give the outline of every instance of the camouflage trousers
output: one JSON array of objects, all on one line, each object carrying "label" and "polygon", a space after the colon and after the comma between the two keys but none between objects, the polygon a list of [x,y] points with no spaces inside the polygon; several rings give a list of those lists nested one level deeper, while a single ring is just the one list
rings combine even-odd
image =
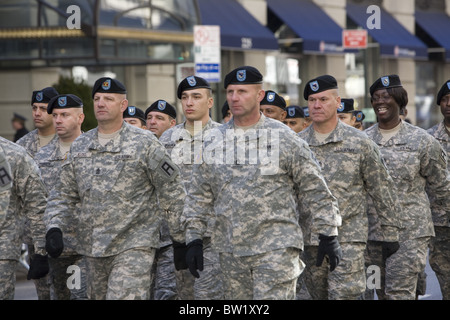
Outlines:
[{"label": "camouflage trousers", "polygon": [[[415,300],[418,294],[424,294],[426,289],[426,277],[425,270],[428,246],[431,237],[422,237],[422,238],[406,240],[400,242],[400,247],[396,253],[391,256],[385,261],[382,260],[381,247],[381,243],[369,241],[366,256],[366,266],[374,265],[380,267],[381,275],[380,288],[376,290],[379,300]],[[366,295],[366,299],[371,299],[372,297]]]},{"label": "camouflage trousers", "polygon": [[87,293],[88,299],[95,300],[150,300],[151,269],[154,259],[156,249],[152,248],[133,248],[113,256],[107,257],[86,257],[87,275]]},{"label": "camouflage trousers", "polygon": [[[72,254],[74,255],[69,255],[61,256],[56,259],[49,257],[49,269],[50,292],[51,300],[87,300],[86,289],[86,263],[84,257],[80,255]],[[71,279],[72,275],[79,277],[73,280],[77,283],[69,283]]]},{"label": "camouflage trousers", "polygon": [[429,249],[429,260],[430,266],[435,273],[439,283],[441,290],[443,300],[450,300],[450,227],[435,227],[435,237],[431,239]]},{"label": "camouflage trousers", "polygon": [[151,297],[152,300],[176,300],[178,297],[176,284],[175,271],[173,251],[173,245],[167,245],[156,250],[156,254],[155,259],[152,270],[152,274]]},{"label": "camouflage trousers", "polygon": [[[377,273],[379,271],[379,280],[379,287],[375,289],[367,288],[364,294],[363,300],[375,300],[374,292],[376,292],[378,300],[388,300],[388,297],[385,292],[386,288],[386,266],[385,268],[386,261],[383,261],[382,256],[382,246],[381,242],[375,241],[368,241],[366,250],[365,255],[365,262],[367,273],[368,278],[368,282],[372,282],[371,277],[375,275],[375,269],[373,268],[375,265]],[[425,270],[423,270],[417,274],[416,297],[419,295],[424,295],[426,292],[426,276]]]},{"label": "camouflage trousers", "polygon": [[230,253],[220,253],[220,263],[223,275],[225,294],[225,300],[294,300],[296,296],[296,291],[297,279],[303,270],[304,265],[300,258],[300,250],[295,248],[284,248],[251,256],[242,256],[238,257]]},{"label": "camouflage trousers", "polygon": [[16,270],[18,266],[18,260],[0,260],[0,300],[12,300],[14,299],[16,279]]},{"label": "camouflage trousers", "polygon": [[317,267],[316,264],[318,250],[318,246],[305,246],[304,257],[306,265],[305,272],[305,280],[307,289],[313,300],[360,300],[365,289],[366,281],[364,266],[364,257],[365,243],[354,242],[340,243],[342,251],[342,259],[334,271],[329,272],[329,264],[326,257],[321,266]]},{"label": "camouflage trousers", "polygon": [[223,293],[223,282],[219,259],[219,255],[212,247],[211,242],[211,238],[203,238],[203,249],[204,267],[203,271],[199,271],[200,278],[196,279],[192,275],[188,269],[176,271],[177,288],[180,301],[181,300],[221,300],[224,298]]}]

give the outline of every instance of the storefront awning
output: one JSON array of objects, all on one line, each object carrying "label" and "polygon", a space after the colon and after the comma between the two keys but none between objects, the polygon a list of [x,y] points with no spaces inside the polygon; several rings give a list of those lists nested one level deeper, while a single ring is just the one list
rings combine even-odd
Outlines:
[{"label": "storefront awning", "polygon": [[235,0],[198,0],[200,15],[200,20],[202,25],[219,25],[221,33],[221,48],[239,49],[278,50],[279,48],[277,40],[271,31],[260,23],[241,5]]},{"label": "storefront awning", "polygon": [[367,5],[347,4],[347,16],[362,28],[367,29],[368,33],[380,46],[380,52],[381,56],[390,57],[406,57],[418,59],[428,59],[428,54],[426,45],[414,35],[410,33],[407,29],[396,20],[392,15],[382,8],[380,8],[380,29],[375,28],[371,29],[367,28],[367,22],[370,16],[367,12]]},{"label": "storefront awning", "polygon": [[415,16],[416,24],[420,26],[437,44],[439,46],[445,51],[445,58],[448,62],[450,59],[450,38],[449,34],[450,26],[450,17],[446,13],[442,12],[426,12],[416,11]]},{"label": "storefront awning", "polygon": [[342,28],[317,5],[311,1],[305,0],[267,0],[268,8],[296,34],[302,41],[303,53],[343,53],[342,42]]}]

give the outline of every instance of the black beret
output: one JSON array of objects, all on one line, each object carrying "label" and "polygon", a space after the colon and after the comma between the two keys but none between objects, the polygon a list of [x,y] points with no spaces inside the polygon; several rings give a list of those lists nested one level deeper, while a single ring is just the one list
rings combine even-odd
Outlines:
[{"label": "black beret", "polygon": [[308,106],[304,106],[306,107],[302,107],[302,108],[304,112],[305,118],[308,117],[310,117],[309,110]]},{"label": "black beret", "polygon": [[401,87],[402,87],[402,85],[400,79],[398,75],[387,75],[389,76],[384,76],[378,79],[374,82],[370,88],[370,93],[371,97],[373,95],[375,91],[382,89]]},{"label": "black beret", "polygon": [[137,107],[133,106],[128,106],[126,110],[123,113],[123,118],[136,118],[144,121],[145,122],[146,120],[144,115],[144,111]]},{"label": "black beret", "polygon": [[259,84],[263,82],[263,77],[261,73],[255,68],[251,66],[244,66],[237,68],[230,72],[225,76],[224,82],[224,86],[225,90],[230,84]]},{"label": "black beret", "polygon": [[32,95],[31,104],[32,106],[33,104],[34,103],[48,103],[51,99],[59,94],[55,88],[51,87],[47,87],[41,90],[33,91]]},{"label": "black beret", "polygon": [[437,105],[440,105],[441,101],[442,98],[446,95],[450,93],[450,80],[447,80],[447,81],[441,88],[437,95]]},{"label": "black beret", "polygon": [[341,104],[339,108],[338,109],[338,113],[352,113],[354,110],[354,99],[347,99],[343,98],[342,100],[341,98]]},{"label": "black beret", "polygon": [[81,99],[75,95],[71,94],[61,94],[52,98],[48,104],[47,108],[47,112],[48,114],[52,114],[53,109],[75,108],[83,108],[83,103]]},{"label": "black beret", "polygon": [[362,122],[365,118],[365,116],[363,112],[359,110],[355,110],[354,109],[353,114],[356,118],[357,123],[358,122]]},{"label": "black beret", "polygon": [[260,105],[271,105],[279,107],[284,110],[286,107],[286,102],[284,98],[279,95],[276,92],[269,90],[265,92],[265,95],[263,99],[260,103]]},{"label": "black beret", "polygon": [[293,118],[305,118],[305,114],[303,108],[299,106],[288,106],[286,109],[287,114],[286,115],[286,119]]},{"label": "black beret", "polygon": [[145,119],[147,119],[147,115],[152,111],[158,111],[156,112],[164,113],[175,119],[176,119],[177,114],[176,113],[176,108],[171,105],[171,104],[164,100],[157,100],[145,110]]},{"label": "black beret", "polygon": [[21,115],[14,112],[13,115],[12,121],[13,120],[19,120],[24,122],[27,121],[27,118]]},{"label": "black beret", "polygon": [[194,76],[189,76],[179,83],[177,90],[177,96],[180,100],[183,92],[187,90],[191,90],[201,88],[211,89],[211,87],[207,80],[204,79],[200,77]]},{"label": "black beret", "polygon": [[222,118],[225,118],[227,115],[229,108],[230,110],[229,105],[227,101],[225,101],[222,107]]},{"label": "black beret", "polygon": [[124,85],[119,81],[118,80],[107,77],[102,77],[97,80],[94,85],[92,91],[92,97],[94,97],[95,93],[98,92],[111,93],[124,94],[128,93]]},{"label": "black beret", "polygon": [[329,75],[323,75],[309,81],[306,85],[304,91],[304,100],[308,100],[309,95],[318,93],[332,89],[338,89],[337,81],[336,80],[333,76]]}]

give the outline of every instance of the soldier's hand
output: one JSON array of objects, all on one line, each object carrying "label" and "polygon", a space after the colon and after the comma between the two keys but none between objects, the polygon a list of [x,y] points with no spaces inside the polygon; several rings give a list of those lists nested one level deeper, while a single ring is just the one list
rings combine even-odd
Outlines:
[{"label": "soldier's hand", "polygon": [[382,244],[382,254],[383,262],[393,254],[398,251],[399,247],[400,247],[399,242],[391,242],[383,241]]},{"label": "soldier's hand", "polygon": [[333,271],[337,266],[342,258],[342,250],[336,236],[327,236],[320,234],[319,237],[319,242],[318,253],[317,257],[316,266],[320,266],[324,259],[325,255],[327,255],[329,259],[330,267],[330,271]]},{"label": "soldier's hand", "polygon": [[174,263],[176,270],[181,270],[188,269],[187,261],[186,259],[186,255],[188,247],[187,247],[186,243],[182,243],[174,241],[173,240],[174,259]]},{"label": "soldier's hand", "polygon": [[52,228],[47,232],[46,237],[46,243],[45,248],[48,253],[52,258],[56,258],[60,256],[63,251],[64,247],[62,232],[59,228]]},{"label": "soldier's hand", "polygon": [[47,255],[34,254],[31,258],[30,260],[30,264],[27,276],[27,280],[34,279],[39,279],[47,275],[49,271],[49,268],[48,259]]},{"label": "soldier's hand", "polygon": [[202,271],[203,271],[203,242],[201,239],[198,239],[191,241],[187,246],[186,261],[189,269],[191,273],[194,277],[199,278],[200,276],[197,270]]}]

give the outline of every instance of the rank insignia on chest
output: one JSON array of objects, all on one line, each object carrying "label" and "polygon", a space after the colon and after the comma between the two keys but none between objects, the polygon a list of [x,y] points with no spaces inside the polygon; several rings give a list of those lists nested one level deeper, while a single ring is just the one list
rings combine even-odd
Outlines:
[{"label": "rank insignia on chest", "polygon": [[102,169],[100,168],[95,168],[94,173],[94,175],[98,176],[102,174]]}]

